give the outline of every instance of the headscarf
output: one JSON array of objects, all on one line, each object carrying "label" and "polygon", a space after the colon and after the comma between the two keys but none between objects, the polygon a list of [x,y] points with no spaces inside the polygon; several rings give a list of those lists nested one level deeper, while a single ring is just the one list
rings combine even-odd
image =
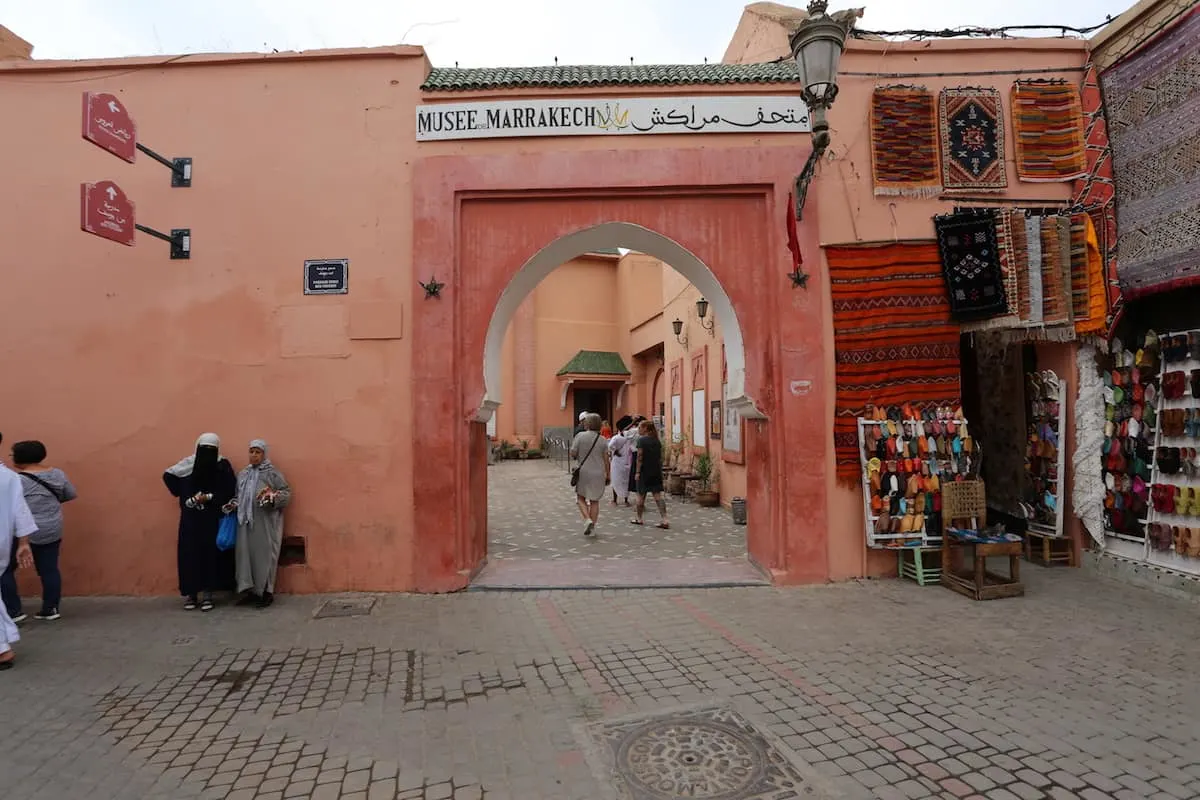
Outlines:
[{"label": "headscarf", "polygon": [[[196,460],[196,454],[192,453],[164,471],[178,478],[186,478],[192,475]],[[216,448],[219,455],[220,437],[214,433],[203,433],[196,441],[195,446],[197,450],[201,447],[209,447]],[[218,455],[218,460],[224,459]]]},{"label": "headscarf", "polygon": [[272,466],[267,454],[268,446],[264,439],[254,439],[249,444],[249,448],[256,448],[262,450],[264,454],[263,460],[257,465],[247,465],[238,475],[238,521],[252,526],[254,506],[261,481],[262,473]]}]

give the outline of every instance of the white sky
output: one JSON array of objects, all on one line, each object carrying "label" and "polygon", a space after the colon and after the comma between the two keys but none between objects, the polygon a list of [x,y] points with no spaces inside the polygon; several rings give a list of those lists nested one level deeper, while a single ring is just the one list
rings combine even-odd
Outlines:
[{"label": "white sky", "polygon": [[[563,63],[698,63],[720,59],[748,0],[609,0],[588,3],[569,0],[443,0],[434,3],[409,0],[0,0],[0,23],[35,45],[34,58],[48,59],[131,56],[220,51],[264,51],[410,44],[425,45],[435,66],[512,66]],[[1094,25],[1127,9],[1134,0],[994,0],[990,2],[946,0],[856,0],[867,8],[860,27],[873,30],[1024,24]],[[831,9],[853,6],[855,0],[832,0]]]}]

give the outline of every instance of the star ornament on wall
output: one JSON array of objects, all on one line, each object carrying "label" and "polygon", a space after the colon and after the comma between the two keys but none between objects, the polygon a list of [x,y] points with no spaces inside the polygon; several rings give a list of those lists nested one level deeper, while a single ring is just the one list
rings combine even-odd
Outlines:
[{"label": "star ornament on wall", "polygon": [[428,282],[419,282],[419,284],[425,292],[425,299],[440,297],[440,291],[446,285],[437,281],[435,277],[431,277]]},{"label": "star ornament on wall", "polygon": [[792,283],[794,288],[802,288],[807,289],[807,283],[810,276],[798,268],[792,272],[788,273],[788,276]]}]

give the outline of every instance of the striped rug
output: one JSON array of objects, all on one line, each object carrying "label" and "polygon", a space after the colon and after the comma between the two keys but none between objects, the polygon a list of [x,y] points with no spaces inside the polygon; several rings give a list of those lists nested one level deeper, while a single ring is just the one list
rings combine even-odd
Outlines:
[{"label": "striped rug", "polygon": [[872,96],[871,117],[871,134],[874,195],[892,195],[922,197],[936,196],[942,191],[939,152],[937,105],[934,94],[920,87],[892,86],[876,88]]},{"label": "striped rug", "polygon": [[959,327],[952,322],[937,243],[826,247],[825,251],[830,274],[835,342],[836,398],[834,432],[838,480],[850,483],[860,480],[861,471],[856,421],[868,404],[884,406],[910,403],[916,406],[958,404],[960,395]]},{"label": "striped rug", "polygon": [[1065,182],[1086,177],[1084,121],[1079,91],[1075,86],[1058,81],[1018,81],[1014,85],[1011,97],[1014,128],[1017,174],[1021,180],[1029,182]]}]

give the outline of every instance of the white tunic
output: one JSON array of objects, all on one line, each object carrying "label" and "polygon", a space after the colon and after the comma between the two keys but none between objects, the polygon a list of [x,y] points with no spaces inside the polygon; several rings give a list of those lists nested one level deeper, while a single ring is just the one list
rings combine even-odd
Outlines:
[{"label": "white tunic", "polygon": [[617,434],[609,442],[609,450],[612,457],[611,464],[611,485],[618,499],[623,500],[628,496],[628,488],[633,448],[633,443],[626,434]]},{"label": "white tunic", "polygon": [[[39,530],[26,502],[20,478],[6,467],[0,464],[0,572],[7,568],[12,551],[13,538],[28,536]],[[19,633],[16,625],[8,615],[4,606],[0,603],[0,653],[6,653],[11,649],[11,645],[19,640]]]}]

